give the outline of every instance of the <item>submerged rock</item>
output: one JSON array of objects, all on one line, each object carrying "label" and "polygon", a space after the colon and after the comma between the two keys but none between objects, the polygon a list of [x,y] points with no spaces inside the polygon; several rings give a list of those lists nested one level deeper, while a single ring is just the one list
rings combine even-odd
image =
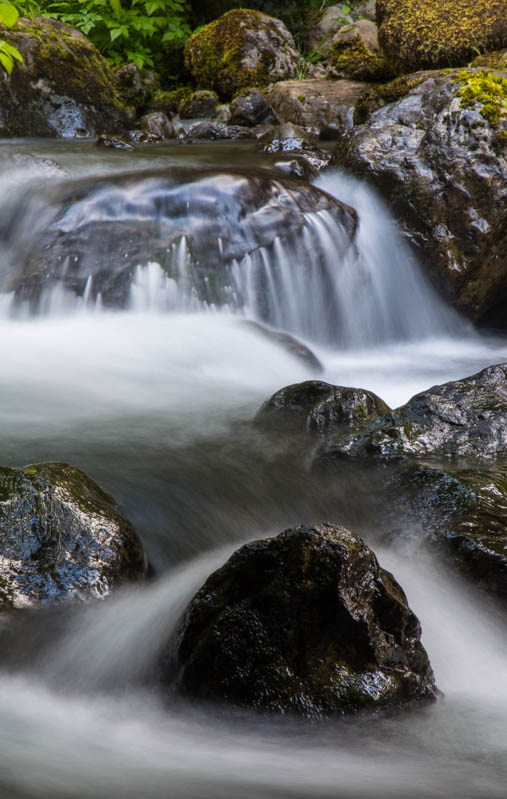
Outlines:
[{"label": "submerged rock", "polygon": [[[307,215],[326,210],[344,239],[341,245],[337,239],[337,258],[343,245],[344,253],[354,238],[357,221],[355,212],[323,191],[302,181],[259,171],[173,167],[165,170],[87,179],[45,188],[40,195],[22,196],[0,222],[0,238],[16,248],[16,261],[24,266],[11,275],[9,287],[20,301],[27,300],[36,309],[45,293],[56,285],[92,300],[100,294],[103,303],[120,306],[127,305],[137,266],[155,261],[162,265],[167,280],[176,280],[187,297],[217,304],[234,301],[230,292],[237,279],[238,264],[245,256],[258,254],[260,249],[300,242],[300,234],[307,224]],[[11,241],[31,202],[44,209],[31,217],[39,220],[28,236],[25,227],[20,227],[20,241]],[[261,317],[269,321],[269,312],[261,309]],[[265,279],[265,267],[258,266]]]},{"label": "submerged rock", "polygon": [[127,117],[114,85],[112,74],[98,50],[81,33],[54,19],[36,16],[19,20],[13,30],[0,27],[0,36],[20,51],[24,60],[22,64],[16,63],[11,75],[0,69],[0,135],[5,137],[20,136],[91,137],[100,132],[114,133],[125,129]]},{"label": "submerged rock", "polygon": [[505,258],[507,247],[507,227],[498,211],[507,205],[507,163],[505,159],[505,144],[507,140],[507,74],[477,70],[431,72],[407,76],[377,90],[380,101],[389,103],[367,117],[366,103],[360,102],[364,110],[363,123],[354,128],[338,146],[334,163],[343,166],[364,177],[377,187],[403,225],[431,276],[457,307],[473,320],[479,320],[498,307],[504,317],[507,298],[507,272]]},{"label": "submerged rock", "polygon": [[178,687],[182,693],[206,700],[226,702],[233,706],[278,713],[294,712],[305,716],[325,716],[433,700],[436,694],[433,673],[420,639],[420,624],[408,605],[402,589],[391,574],[381,569],[373,552],[356,536],[342,527],[323,524],[289,529],[275,538],[250,543],[238,550],[223,567],[211,575],[191,603],[182,624],[176,655],[179,670]]},{"label": "submerged rock", "polygon": [[295,77],[299,64],[299,58],[293,37],[281,21],[257,11],[246,9],[236,9],[229,12],[197,32],[188,40],[185,50],[185,60],[187,66],[201,88],[214,89],[224,96],[231,96],[243,88],[266,85],[274,81]]},{"label": "submerged rock", "polygon": [[303,363],[313,372],[318,373],[323,371],[323,365],[314,353],[302,342],[290,334],[270,328],[257,322],[249,320],[243,320],[242,325],[257,333],[263,337],[279,345],[291,355]]},{"label": "submerged rock", "polygon": [[122,515],[116,503],[85,474],[77,468],[59,463],[40,463],[21,469],[0,468],[0,522],[2,533],[0,540],[0,609],[34,607],[52,601],[105,597],[115,588],[125,583],[145,579],[147,564],[141,543],[133,527]]}]

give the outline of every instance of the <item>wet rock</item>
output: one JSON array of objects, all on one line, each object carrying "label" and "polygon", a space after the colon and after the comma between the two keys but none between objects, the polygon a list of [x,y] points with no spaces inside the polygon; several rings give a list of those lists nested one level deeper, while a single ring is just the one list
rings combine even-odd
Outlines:
[{"label": "wet rock", "polygon": [[185,50],[186,66],[201,87],[215,90],[228,98],[245,87],[263,86],[274,81],[295,77],[299,64],[299,58],[293,37],[281,21],[256,11],[245,9],[237,9],[229,12],[196,33],[188,40]]},{"label": "wet rock", "polygon": [[104,492],[86,475],[74,467],[57,463],[42,463],[19,469],[0,468],[0,515],[2,534],[0,541],[0,609],[35,607],[50,602],[74,599],[103,598],[115,588],[125,583],[144,579],[147,569],[146,560],[140,540],[130,523],[122,516],[114,500]]},{"label": "wet rock", "polygon": [[317,454],[317,461],[321,463],[342,457],[393,459],[406,456],[417,457],[430,455],[471,457],[477,459],[492,459],[507,452],[507,364],[499,364],[485,369],[473,376],[434,387],[415,396],[405,405],[387,414],[373,424],[355,434],[332,439],[325,443]]},{"label": "wet rock", "polygon": [[242,92],[235,97],[230,106],[231,116],[231,123],[236,125],[251,126],[255,126],[263,124],[275,124],[278,122],[270,106],[267,102],[262,92],[258,89],[253,88]]},{"label": "wet rock", "polygon": [[298,360],[303,362],[312,372],[318,373],[324,370],[322,364],[315,354],[302,342],[290,334],[270,328],[257,322],[249,320],[243,320],[242,325],[246,327],[265,338],[279,345]]},{"label": "wet rock", "polygon": [[140,70],[135,63],[128,63],[117,68],[114,72],[114,82],[118,92],[126,104],[135,108],[138,113],[143,111],[149,103],[157,89],[157,82],[153,72]]},{"label": "wet rock", "polygon": [[478,53],[501,49],[507,45],[507,18],[505,0],[417,0],[377,0],[377,21],[380,27],[379,32],[380,44],[389,61],[399,74],[426,68],[443,68],[468,64]]},{"label": "wet rock", "polygon": [[[501,310],[507,301],[507,272],[505,258],[507,247],[507,226],[497,210],[507,205],[507,166],[503,151],[507,134],[507,76],[479,70],[443,71],[406,76],[378,92],[389,103],[373,113],[365,123],[353,129],[338,147],[334,161],[368,179],[385,198],[409,235],[429,273],[448,298],[471,319],[479,320],[496,309]],[[391,87],[395,96],[389,98]]]},{"label": "wet rock", "polygon": [[324,524],[290,529],[275,538],[253,542],[239,549],[222,568],[212,574],[190,604],[182,625],[177,648],[178,689],[187,695],[260,711],[280,713],[292,712],[307,716],[324,716],[432,700],[437,695],[432,670],[420,640],[420,624],[408,606],[404,592],[391,574],[381,569],[373,552],[356,536],[342,527]]},{"label": "wet rock", "polygon": [[404,526],[421,532],[432,549],[436,549],[468,579],[489,595],[505,604],[507,600],[507,468],[502,461],[493,467],[473,465],[448,464],[444,466],[407,463],[400,464],[387,481],[386,494],[392,509],[391,528],[399,535],[400,514]]},{"label": "wet rock", "polygon": [[318,172],[309,162],[309,161],[299,156],[297,156],[289,160],[279,160],[274,163],[274,167],[289,176],[297,177],[309,181],[317,176]]},{"label": "wet rock", "polygon": [[304,182],[261,171],[171,167],[129,175],[115,175],[69,182],[62,186],[47,185],[41,195],[23,195],[0,221],[0,239],[13,245],[14,221],[33,202],[43,206],[44,213],[33,214],[38,223],[16,243],[18,268],[10,275],[9,289],[15,292],[18,301],[27,301],[35,311],[40,307],[48,290],[57,285],[80,296],[87,295],[92,302],[100,293],[103,304],[123,307],[128,304],[136,267],[154,261],[159,262],[168,280],[179,280],[183,269],[187,288],[196,298],[219,305],[234,300],[230,293],[239,263],[246,255],[255,255],[261,247],[271,248],[277,240],[282,246],[294,243],[307,223],[307,214],[325,209],[343,230],[344,252],[355,235],[357,219],[354,211],[319,189]]},{"label": "wet rock", "polygon": [[227,124],[217,120],[191,121],[190,124],[184,124],[179,120],[175,120],[174,125],[175,134],[178,139],[190,143],[200,140],[227,140],[250,139],[255,135],[251,128],[235,125]]},{"label": "wet rock", "polygon": [[264,133],[259,139],[261,144],[259,151],[266,153],[287,153],[296,154],[301,158],[307,160],[312,169],[318,172],[329,164],[331,157],[331,153],[316,147],[317,135],[290,123],[285,123]]},{"label": "wet rock", "polygon": [[150,142],[163,142],[175,137],[172,124],[166,115],[162,112],[152,112],[142,117],[138,123],[140,130],[146,134]]},{"label": "wet rock", "polygon": [[5,137],[18,136],[51,136],[65,138],[94,137],[98,132],[115,133],[124,129],[128,118],[115,89],[112,74],[102,56],[81,33],[54,19],[35,17],[19,19],[15,29],[0,28],[1,37],[20,51],[24,59],[23,65],[17,63],[10,76],[3,68],[0,72],[0,135]]},{"label": "wet rock", "polygon": [[118,137],[103,135],[98,137],[97,141],[95,142],[95,146],[102,148],[108,149],[112,149],[129,151],[133,151],[134,147],[129,142],[124,139]]},{"label": "wet rock", "polygon": [[193,119],[216,118],[218,97],[215,92],[204,90],[198,90],[182,100],[178,107],[178,113],[182,119]]},{"label": "wet rock", "polygon": [[338,138],[353,127],[354,108],[365,87],[364,83],[342,80],[338,81],[318,80],[295,80],[277,83],[268,95],[269,103],[280,120],[307,128],[315,129],[325,138]]},{"label": "wet rock", "polygon": [[288,386],[281,389],[265,402],[255,417],[255,425],[267,429],[308,434],[320,438],[325,438],[334,434],[347,434],[363,430],[365,426],[374,422],[390,411],[389,407],[374,393],[366,390],[332,385],[321,381],[308,381]]},{"label": "wet rock", "polygon": [[65,177],[70,173],[55,160],[38,156],[25,152],[15,152],[0,156],[1,161],[8,161],[11,167],[13,163],[18,168],[25,169],[41,177],[60,178]]}]

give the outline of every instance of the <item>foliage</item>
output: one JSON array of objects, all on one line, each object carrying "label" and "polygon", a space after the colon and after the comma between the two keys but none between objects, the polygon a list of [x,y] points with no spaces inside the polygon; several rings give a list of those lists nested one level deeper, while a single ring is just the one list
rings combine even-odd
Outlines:
[{"label": "foliage", "polygon": [[[0,39],[0,62],[9,75],[12,72],[15,60],[23,63],[23,58],[17,48],[7,42],[3,39]],[[8,2],[0,2],[0,23],[8,28],[13,28],[17,21],[19,14],[15,6]]]},{"label": "foliage", "polygon": [[166,49],[183,46],[191,31],[185,19],[186,9],[185,0],[123,0],[15,0],[19,9],[26,13],[37,13],[57,19],[79,30],[90,39],[112,66],[132,61],[140,68],[147,66],[155,68],[163,61]]}]

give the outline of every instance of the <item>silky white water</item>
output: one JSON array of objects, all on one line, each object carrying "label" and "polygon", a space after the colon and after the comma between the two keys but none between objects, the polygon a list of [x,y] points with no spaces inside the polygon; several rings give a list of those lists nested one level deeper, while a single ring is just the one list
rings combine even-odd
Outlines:
[{"label": "silky white water", "polygon": [[[139,530],[157,575],[152,585],[122,592],[108,601],[56,612],[42,611],[13,630],[8,649],[0,647],[0,798],[5,799],[206,799],[230,797],[314,797],[432,799],[504,797],[507,774],[507,640],[504,623],[470,588],[419,551],[415,540],[394,551],[381,539],[372,509],[358,500],[362,485],[352,491],[324,480],[317,482],[288,461],[282,470],[268,441],[254,434],[249,423],[262,402],[281,386],[314,377],[300,361],[240,322],[244,314],[216,309],[180,311],[159,301],[167,285],[155,267],[134,285],[130,310],[112,312],[64,297],[34,318],[12,318],[6,309],[0,321],[0,413],[3,465],[21,465],[42,460],[65,460],[80,466],[112,493]],[[161,648],[176,625],[186,603],[208,575],[243,541],[276,533],[295,523],[321,520],[354,522],[403,586],[423,628],[423,639],[444,697],[432,707],[396,717],[307,724],[214,712],[158,695],[151,680]],[[302,336],[322,361],[324,381],[372,389],[393,407],[433,384],[474,373],[487,364],[507,360],[507,341],[475,335],[436,299],[416,269],[401,277],[407,251],[386,212],[364,187],[341,177],[322,177],[321,184],[360,210],[360,280],[347,295],[378,320],[363,337],[349,328],[355,343]],[[86,162],[82,150],[63,150],[65,166],[79,174]],[[420,308],[427,335],[410,331],[412,303]]]}]

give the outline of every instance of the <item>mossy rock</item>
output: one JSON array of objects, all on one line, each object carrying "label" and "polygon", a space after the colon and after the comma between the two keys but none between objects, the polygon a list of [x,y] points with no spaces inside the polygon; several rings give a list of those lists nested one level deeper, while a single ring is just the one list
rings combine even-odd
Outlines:
[{"label": "mossy rock", "polygon": [[317,21],[320,11],[320,4],[316,4],[313,0],[245,0],[245,3],[240,0],[192,0],[191,6],[194,24],[199,25],[208,23],[216,19],[230,10],[241,8],[260,11],[280,19],[289,29],[294,34],[298,34],[309,28]]},{"label": "mossy rock", "polygon": [[[338,525],[320,524],[289,529],[274,538],[252,542],[239,549],[221,569],[212,574],[191,602],[179,632],[176,655],[179,691],[193,697],[263,712],[321,717],[434,700],[436,692],[432,670],[420,639],[420,624],[408,606],[405,594],[393,576],[381,568],[373,552],[356,535]],[[172,641],[162,665],[167,680],[171,684],[174,673]]]},{"label": "mossy rock", "polygon": [[381,54],[371,50],[360,40],[349,43],[336,44],[332,46],[329,58],[329,63],[333,70],[342,77],[362,81],[374,82],[386,80],[392,77],[392,71]]},{"label": "mossy rock", "polygon": [[178,113],[181,104],[186,103],[193,93],[193,89],[190,85],[171,90],[160,90],[156,91],[149,105],[149,111],[160,111],[170,116]]},{"label": "mossy rock", "polygon": [[77,137],[92,136],[99,132],[112,133],[122,131],[127,123],[126,112],[115,87],[112,72],[96,48],[79,32],[53,19],[34,17],[19,19],[13,30],[0,26],[0,36],[20,51],[24,60],[22,64],[16,62],[12,74],[0,70],[0,104],[2,111],[0,134],[4,136],[40,136]]},{"label": "mossy rock", "polygon": [[238,9],[229,12],[196,33],[188,40],[185,50],[186,65],[200,88],[213,89],[224,97],[230,98],[243,88],[264,86],[272,82],[293,77],[297,74],[299,59],[292,36],[284,25],[278,20],[256,11]]},{"label": "mossy rock", "polygon": [[465,65],[480,53],[503,48],[507,45],[507,12],[505,0],[418,0],[377,0],[377,21],[379,25],[379,39],[381,47],[389,63],[398,74],[422,69]]},{"label": "mossy rock", "polygon": [[0,467],[0,521],[2,532],[0,540],[0,608],[18,608],[35,607],[49,602],[105,597],[115,588],[125,583],[144,579],[147,569],[146,560],[141,543],[133,527],[122,515],[114,500],[79,469],[62,463],[39,463],[20,469]]},{"label": "mossy rock", "polygon": [[486,71],[463,70],[458,77],[458,82],[462,84],[457,93],[461,100],[461,106],[471,108],[479,106],[481,116],[489,122],[491,126],[497,127],[503,118],[507,123],[507,77]]}]

